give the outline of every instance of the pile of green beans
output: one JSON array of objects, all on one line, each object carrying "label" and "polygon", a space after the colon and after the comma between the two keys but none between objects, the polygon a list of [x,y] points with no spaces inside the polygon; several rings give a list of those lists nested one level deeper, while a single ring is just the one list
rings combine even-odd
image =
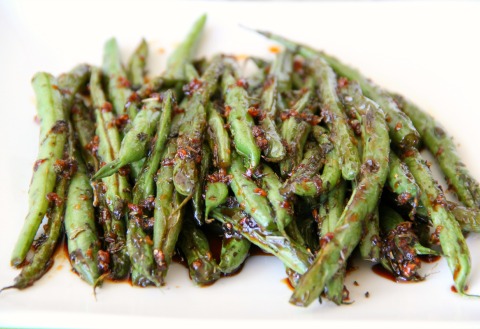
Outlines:
[{"label": "pile of green beans", "polygon": [[[22,270],[10,288],[24,289],[43,276],[52,265],[55,250],[64,235],[72,268],[87,283],[95,287],[107,280],[131,279],[132,285],[161,287],[168,282],[167,272],[174,259],[182,259],[188,268],[191,280],[197,285],[207,285],[241,269],[255,247],[275,256],[283,263],[294,290],[290,302],[304,307],[323,297],[339,305],[348,303],[348,293],[344,283],[349,259],[355,256],[382,266],[399,281],[419,281],[426,278],[419,273],[421,255],[442,255],[449,264],[457,292],[465,296],[470,267],[470,257],[464,233],[480,231],[480,186],[461,162],[450,138],[435,120],[403,97],[377,86],[357,71],[329,55],[268,32],[257,32],[285,46],[272,60],[248,58],[257,68],[245,74],[239,59],[221,54],[199,61],[195,55],[206,21],[203,15],[195,23],[186,38],[169,57],[164,75],[147,78],[148,43],[143,39],[124,67],[116,39],[106,41],[102,67],[80,65],[57,78],[45,72],[36,74],[33,79],[40,122],[40,144],[29,193],[29,211],[12,255],[11,265]],[[459,202],[449,202],[419,151],[420,142],[426,146],[436,158]],[[221,251],[211,248],[221,244]]]}]

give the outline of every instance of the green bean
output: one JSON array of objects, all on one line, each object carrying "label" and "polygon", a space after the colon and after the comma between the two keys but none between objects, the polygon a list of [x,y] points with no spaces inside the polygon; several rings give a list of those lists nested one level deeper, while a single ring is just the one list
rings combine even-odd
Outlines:
[{"label": "green bean", "polygon": [[212,156],[210,148],[204,143],[202,147],[202,158],[200,164],[199,176],[196,182],[196,185],[194,189],[194,193],[192,198],[193,212],[194,218],[197,224],[201,225],[205,222],[204,218],[204,214],[205,202],[203,194],[204,194],[204,182],[207,175],[211,160]]},{"label": "green bean", "polygon": [[149,143],[155,131],[156,126],[160,116],[161,100],[158,98],[151,98],[144,101],[146,104],[135,118],[132,124],[132,128],[127,132],[122,141],[118,155],[115,159],[104,166],[91,178],[95,180],[107,177],[117,172],[120,168],[139,160],[141,160],[147,153]]},{"label": "green bean", "polygon": [[344,109],[337,95],[336,90],[337,86],[336,77],[333,71],[323,59],[319,58],[315,58],[312,65],[315,72],[315,76],[318,80],[320,85],[319,90],[321,99],[322,113],[325,118],[326,123],[335,138],[332,141],[337,149],[343,178],[347,180],[354,180],[358,175],[360,168],[360,158],[357,149],[352,141],[352,133],[346,121],[346,117],[344,113]]},{"label": "green bean", "polygon": [[76,95],[81,89],[85,87],[89,79],[90,75],[90,66],[87,64],[82,64],[75,66],[72,70],[67,73],[62,74],[57,78],[58,84],[63,96],[64,101],[64,105],[65,111],[69,111],[73,104]]},{"label": "green bean", "polygon": [[305,273],[310,265],[312,256],[310,252],[290,239],[275,231],[268,231],[261,228],[255,220],[238,208],[228,209],[217,208],[211,212],[212,216],[217,220],[238,232],[251,242],[259,247],[264,251],[272,254],[282,261],[285,266],[301,274]]},{"label": "green bean", "polygon": [[461,202],[468,207],[480,208],[480,186],[474,177],[473,178],[459,157],[456,147],[451,138],[433,117],[424,112],[415,105],[409,101],[400,96],[394,97],[401,109],[411,120],[420,134],[422,142],[427,146],[438,162],[447,180],[448,186],[451,187]]},{"label": "green bean", "polygon": [[182,224],[182,210],[177,208],[180,202],[180,196],[174,191],[173,176],[173,162],[176,152],[176,140],[172,139],[168,143],[162,154],[162,165],[159,169],[156,182],[157,192],[155,200],[153,238],[153,252],[155,261],[159,272],[164,279],[171,263],[175,247]]},{"label": "green bean", "polygon": [[33,242],[36,233],[47,211],[49,203],[47,197],[55,188],[56,174],[54,168],[56,161],[62,159],[68,130],[62,96],[57,87],[57,81],[54,77],[47,73],[36,73],[32,80],[32,85],[36,95],[38,116],[40,119],[40,144],[37,159],[34,166],[32,178],[28,194],[29,206],[29,210],[11,256],[11,265],[18,267],[23,262]]},{"label": "green bean", "polygon": [[[306,306],[319,297],[326,285],[345,263],[347,259],[360,240],[364,221],[367,216],[373,212],[377,204],[388,173],[388,155],[390,151],[390,141],[388,137],[388,130],[383,113],[375,103],[363,97],[364,108],[362,112],[362,122],[369,137],[364,139],[364,151],[362,168],[359,181],[352,193],[349,201],[338,221],[337,227],[330,235],[318,253],[314,262],[306,274],[301,277],[290,300],[294,305]],[[361,94],[354,94],[355,98],[362,98]]]},{"label": "green bean", "polygon": [[178,246],[186,258],[189,268],[190,277],[196,285],[202,285],[210,284],[219,279],[221,273],[216,262],[211,253],[208,241],[204,233],[197,227],[195,225],[192,218],[185,218],[178,242]]},{"label": "green bean", "polygon": [[461,228],[465,232],[471,232],[480,233],[480,211],[476,208],[469,208],[452,202],[448,202],[448,207],[455,217]]},{"label": "green bean", "polygon": [[133,88],[137,89],[144,84],[145,76],[145,68],[147,60],[148,54],[148,45],[144,38],[140,43],[131,56],[128,62],[128,67],[127,74],[128,78],[131,83]]},{"label": "green bean", "polygon": [[167,60],[167,68],[164,74],[164,78],[168,79],[180,81],[187,81],[185,73],[185,67],[187,63],[190,63],[193,57],[207,18],[208,17],[204,14],[195,22],[191,28],[189,33],[186,38],[175,50],[169,57]]},{"label": "green bean", "polygon": [[412,222],[406,221],[393,209],[384,204],[380,204],[380,220],[383,237],[380,262],[384,268],[393,273],[398,281],[416,281],[423,280],[418,271],[421,265],[418,255],[436,255],[436,252],[421,245],[413,229]]},{"label": "green bean", "polygon": [[156,278],[156,269],[152,247],[152,242],[149,236],[144,231],[141,224],[142,218],[142,209],[137,205],[133,204],[129,205],[130,211],[129,216],[126,245],[131,264],[131,268],[132,284],[144,287],[150,285],[160,286],[161,282]]},{"label": "green bean", "polygon": [[160,165],[160,161],[168,139],[172,118],[172,114],[175,100],[174,100],[172,91],[168,89],[163,96],[161,115],[157,125],[156,134],[153,140],[153,147],[144,162],[141,172],[136,181],[133,191],[134,198],[141,201],[146,199],[150,196],[155,195],[155,185],[154,178]]},{"label": "green bean", "polygon": [[65,207],[65,201],[66,191],[68,187],[68,180],[64,176],[59,182],[55,190],[56,195],[58,198],[58,205],[50,208],[50,213],[46,215],[48,219],[47,228],[44,234],[44,241],[38,246],[32,259],[28,264],[23,267],[21,273],[14,279],[14,283],[12,286],[2,289],[11,289],[9,288],[23,289],[32,285],[44,275],[53,265],[53,260],[52,256],[56,247],[62,230],[63,218]]},{"label": "green bean", "polygon": [[73,157],[74,146],[73,135],[68,133],[71,131],[70,124],[66,124],[68,129],[67,136],[68,139],[65,144],[65,152],[63,157],[56,162],[55,169],[57,181],[54,192],[48,195],[49,207],[46,214],[47,222],[43,227],[44,232],[37,242],[35,248],[33,257],[22,269],[21,273],[15,278],[12,286],[4,288],[2,290],[11,288],[22,289],[32,285],[44,275],[50,268],[53,264],[53,254],[57,246],[62,232],[68,187],[72,176],[76,170],[75,160]]},{"label": "green bean", "polygon": [[417,146],[419,139],[419,135],[411,121],[398,107],[388,93],[373,84],[357,70],[344,64],[337,59],[323,52],[317,51],[307,46],[296,43],[283,37],[269,32],[261,31],[255,31],[265,36],[280,43],[293,52],[297,52],[306,58],[312,59],[320,57],[340,75],[356,81],[360,84],[362,90],[365,95],[375,101],[385,112],[389,129],[390,138],[392,139],[393,144],[400,148],[406,148]]},{"label": "green bean", "polygon": [[360,254],[363,259],[368,260],[374,262],[378,262],[380,258],[380,234],[379,221],[378,206],[366,219],[362,235],[359,246]]},{"label": "green bean", "polygon": [[274,211],[275,215],[274,219],[277,227],[279,231],[283,234],[285,234],[285,229],[289,226],[293,219],[293,207],[291,202],[287,201],[284,196],[279,192],[282,187],[282,183],[276,174],[271,168],[266,165],[263,165],[261,179],[260,178],[262,189],[267,192],[267,197]]},{"label": "green bean", "polygon": [[324,150],[315,142],[307,142],[305,149],[304,158],[298,166],[294,168],[290,177],[284,183],[280,192],[282,194],[288,196],[294,193],[301,196],[306,196],[319,195],[322,190],[322,184],[321,180],[315,179],[311,179],[316,176],[323,165],[323,160],[325,156],[325,152],[329,152],[329,149]]},{"label": "green bean", "polygon": [[386,187],[397,196],[396,201],[397,205],[401,206],[407,204],[409,204],[412,209],[412,214],[414,214],[417,208],[420,191],[419,188],[406,164],[400,160],[396,154],[392,151],[390,153],[389,172],[386,183]]},{"label": "green bean", "polygon": [[[280,168],[281,176],[285,177],[300,163],[303,158],[303,149],[311,129],[311,125],[293,116],[284,121],[281,127],[281,137],[285,139],[289,156],[280,162]],[[307,105],[311,102],[315,92],[315,80],[311,77],[306,80],[306,86],[292,108],[293,113],[302,113],[306,110],[308,111]]]},{"label": "green bean", "polygon": [[[129,271],[129,261],[125,246],[126,231],[125,229],[126,207],[131,198],[130,191],[130,187],[126,177],[117,174],[103,178],[101,182],[102,190],[100,198],[102,199],[102,207],[108,207],[109,213],[105,212],[100,221],[104,232],[104,238],[109,254],[110,252],[111,273],[113,277],[118,279],[126,277]],[[93,67],[91,73],[90,88],[96,123],[96,133],[99,141],[97,153],[100,161],[112,161],[118,156],[120,148],[121,140],[119,132],[115,124],[115,118],[112,112],[112,105],[106,101],[102,86],[102,79],[101,72],[98,68]]]},{"label": "green bean", "polygon": [[254,120],[248,112],[250,106],[247,91],[241,86],[237,85],[237,81],[234,75],[233,69],[227,65],[223,74],[222,83],[223,95],[227,111],[226,115],[237,153],[244,157],[246,162],[250,168],[256,168],[260,163],[260,159],[261,153],[260,149],[257,145],[252,130],[254,126]]},{"label": "green bean", "polygon": [[429,214],[435,230],[435,233],[439,238],[443,254],[453,275],[455,286],[459,294],[465,294],[465,288],[467,279],[470,272],[470,256],[468,248],[458,223],[453,215],[448,209],[443,191],[439,188],[427,165],[419,153],[416,149],[412,149],[402,154],[403,160],[409,168],[419,187],[421,192],[419,198],[421,203],[426,209]]},{"label": "green bean", "polygon": [[232,230],[228,231],[224,235],[222,242],[222,246],[221,250],[219,268],[222,273],[227,274],[231,274],[237,271],[242,265],[248,257],[251,244],[251,242],[240,234]]},{"label": "green bean", "polygon": [[84,101],[77,97],[70,112],[71,120],[76,137],[80,147],[81,155],[85,162],[88,169],[88,174],[98,171],[99,163],[92,148],[94,144],[95,136],[95,126],[90,109],[85,105]]},{"label": "green bean", "polygon": [[[322,192],[325,193],[331,190],[338,185],[342,178],[339,162],[338,150],[334,146],[326,153],[325,158],[325,163],[321,174],[318,179],[322,182]],[[321,128],[320,126],[315,126],[312,131],[314,137],[318,143],[327,147],[328,143],[327,140],[330,140],[332,137],[328,135],[326,130]]]},{"label": "green bean", "polygon": [[232,164],[229,169],[229,173],[232,177],[230,184],[230,187],[241,206],[257,223],[262,229],[271,230],[276,228],[273,212],[269,204],[267,197],[267,193],[257,186],[253,180],[245,176],[246,170],[242,162],[242,159],[236,153],[232,153]]},{"label": "green bean", "polygon": [[[117,116],[123,115],[126,111],[125,106],[132,92],[130,88],[130,84],[122,64],[120,51],[117,42],[115,38],[111,38],[106,42],[104,46],[103,69],[103,73],[107,79],[107,83],[108,97],[112,104],[114,111]],[[136,113],[129,110],[128,114],[133,121]]]},{"label": "green bean", "polygon": [[[338,221],[341,217],[345,205],[346,189],[346,182],[340,178],[340,183],[333,190],[328,193],[326,201],[319,207],[319,219],[318,223],[320,234],[320,245],[329,239],[329,234],[337,228]],[[338,305],[342,304],[344,301],[344,284],[346,272],[346,267],[344,264],[325,285],[325,289],[326,297]]]},{"label": "green bean", "polygon": [[207,123],[207,115],[206,111],[207,103],[217,88],[217,81],[223,69],[223,61],[221,56],[215,56],[202,76],[200,80],[194,83],[198,85],[198,89],[192,91],[191,97],[186,105],[185,114],[179,129],[178,144],[178,150],[174,166],[174,182],[176,190],[182,195],[187,196],[193,193],[198,180],[198,175],[197,164],[201,160],[200,153],[204,138],[204,134]]},{"label": "green bean", "polygon": [[228,185],[223,182],[209,182],[206,184],[205,199],[205,221],[209,222],[209,215],[210,211],[221,205],[226,202],[228,195]]},{"label": "green bean", "polygon": [[288,51],[284,51],[277,55],[272,65],[271,71],[264,85],[264,90],[261,97],[260,107],[262,111],[262,116],[260,120],[260,124],[265,134],[265,137],[267,141],[267,147],[263,150],[267,161],[276,162],[282,161],[286,155],[286,151],[281,138],[277,130],[275,119],[277,115],[277,108],[276,101],[279,96],[277,93],[291,89],[291,75],[293,59],[292,54]]},{"label": "green bean", "polygon": [[100,275],[98,264],[98,253],[100,249],[100,242],[97,233],[93,203],[93,193],[87,173],[87,170],[79,152],[76,152],[75,157],[78,168],[76,172],[72,177],[68,191],[68,197],[66,201],[66,206],[64,223],[67,240],[69,257],[73,268],[80,276],[84,280],[91,285],[95,284]]},{"label": "green bean", "polygon": [[208,118],[208,128],[207,128],[209,139],[210,147],[213,151],[214,159],[215,166],[221,168],[228,168],[231,163],[231,150],[230,145],[231,143],[229,134],[225,127],[225,122],[221,115],[217,112],[212,103],[209,103],[207,108]]}]

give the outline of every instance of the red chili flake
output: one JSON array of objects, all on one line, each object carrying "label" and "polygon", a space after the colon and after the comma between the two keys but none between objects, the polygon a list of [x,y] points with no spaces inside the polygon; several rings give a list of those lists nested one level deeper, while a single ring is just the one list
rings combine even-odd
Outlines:
[{"label": "red chili flake", "polygon": [[255,140],[258,147],[262,150],[266,150],[268,147],[268,140],[266,139],[264,130],[259,126],[254,126],[252,129],[253,136],[255,137]]},{"label": "red chili flake", "polygon": [[317,125],[321,122],[322,118],[320,117],[321,116],[313,115],[310,120],[309,122],[312,126],[316,126]]},{"label": "red chili flake", "polygon": [[248,114],[249,114],[253,117],[258,117],[261,113],[261,112],[258,108],[252,107],[251,107],[247,110]]},{"label": "red chili flake", "polygon": [[315,209],[312,211],[312,215],[315,221],[318,222],[319,220],[318,210],[316,209]]},{"label": "red chili flake", "polygon": [[293,70],[298,73],[303,73],[304,67],[304,61],[298,58],[294,60],[293,65]]},{"label": "red chili flake", "polygon": [[280,113],[280,119],[283,121],[287,121],[285,120],[289,119],[290,116],[288,111],[284,111]]},{"label": "red chili flake", "polygon": [[49,202],[54,202],[57,207],[58,207],[63,204],[63,200],[58,194],[54,192],[49,192],[46,197]]},{"label": "red chili flake", "polygon": [[109,271],[110,256],[108,252],[107,251],[99,250],[97,254],[98,260],[98,264],[99,270],[103,273],[105,273]]},{"label": "red chili flake", "polygon": [[229,183],[232,178],[232,176],[227,174],[226,170],[223,168],[222,168],[217,171],[207,176],[207,181],[211,182],[212,183],[218,182]]},{"label": "red chili flake", "polygon": [[118,129],[123,130],[123,129],[127,124],[129,120],[129,116],[128,114],[125,114],[121,115],[115,119],[115,125],[116,125]]},{"label": "red chili flake", "polygon": [[332,232],[327,232],[320,240],[320,247],[322,248],[334,238],[334,233]]},{"label": "red chili flake", "polygon": [[437,157],[438,157],[443,154],[444,150],[444,148],[440,146],[437,151],[435,155]]},{"label": "red chili flake", "polygon": [[180,114],[185,112],[185,109],[183,108],[181,108],[177,106],[175,106],[173,112],[176,114]]},{"label": "red chili flake", "polygon": [[119,175],[124,177],[128,177],[130,173],[131,169],[130,170],[130,166],[127,165],[122,167],[118,170]]},{"label": "red chili flake", "polygon": [[44,162],[48,160],[46,159],[40,159],[36,160],[34,164],[33,171],[37,171],[40,165],[44,163]]},{"label": "red chili flake", "polygon": [[130,87],[130,83],[127,78],[121,76],[117,78],[117,86],[120,88],[128,88]]},{"label": "red chili flake", "polygon": [[224,115],[227,119],[231,111],[231,107],[227,105],[228,106],[225,106],[224,111]]},{"label": "red chili flake", "polygon": [[52,88],[55,90],[59,90],[59,87],[57,85],[53,84],[52,83]]},{"label": "red chili flake", "polygon": [[255,194],[265,197],[267,196],[267,192],[260,188],[255,188],[254,191]]},{"label": "red chili flake", "polygon": [[179,158],[183,160],[184,159],[188,156],[188,152],[184,149],[178,149],[177,154]]},{"label": "red chili flake", "polygon": [[440,234],[443,229],[443,226],[439,225],[440,226],[437,226],[434,232],[431,236],[431,243],[435,245],[439,244],[440,242],[440,237],[439,239]]},{"label": "red chili flake", "polygon": [[97,152],[99,145],[99,138],[96,134],[91,141],[87,144],[86,149],[92,153],[95,154]]},{"label": "red chili flake", "polygon": [[340,77],[337,81],[338,87],[341,88],[348,86],[349,82],[347,78],[343,77]]},{"label": "red chili flake", "polygon": [[415,151],[412,149],[408,149],[410,150],[406,150],[403,154],[404,157],[408,157],[413,156],[415,155]]},{"label": "red chili flake", "polygon": [[173,166],[174,164],[175,163],[173,158],[164,158],[166,159],[162,160],[162,164],[161,162],[162,167]]},{"label": "red chili flake", "polygon": [[290,208],[291,206],[290,202],[286,200],[284,201],[282,201],[280,205],[280,207],[285,208]]},{"label": "red chili flake", "polygon": [[76,172],[77,168],[77,163],[75,160],[71,159],[64,160],[62,159],[57,159],[54,164],[54,169],[56,173],[64,177],[68,178],[72,176]]},{"label": "red chili flake", "polygon": [[265,90],[269,89],[269,87],[273,84],[275,80],[273,76],[270,76],[269,78],[268,76],[263,86],[264,91]]},{"label": "red chili flake", "polygon": [[294,117],[298,116],[298,112],[297,111],[292,109],[292,110],[289,111],[289,115],[290,117]]},{"label": "red chili flake", "polygon": [[242,77],[242,79],[238,79],[236,82],[236,85],[239,87],[241,87],[245,89],[248,88],[248,83],[245,78],[244,80]]},{"label": "red chili flake", "polygon": [[141,100],[140,96],[135,92],[134,92],[129,96],[128,101],[129,102],[136,102]]},{"label": "red chili flake", "polygon": [[142,216],[143,214],[142,208],[137,204],[129,203],[128,206],[129,211],[135,215]]},{"label": "red chili flake", "polygon": [[145,240],[146,244],[151,245],[149,246],[153,245],[153,241],[151,239],[149,235],[146,235]]},{"label": "red chili flake", "polygon": [[398,122],[395,127],[395,131],[399,131],[403,126],[401,122]]},{"label": "red chili flake", "polygon": [[109,102],[105,102],[101,107],[101,111],[104,113],[112,112],[113,106],[112,108],[112,104]]},{"label": "red chili flake", "polygon": [[203,84],[202,81],[195,78],[192,80],[182,88],[186,96],[192,96],[194,92],[195,92],[201,88]]}]

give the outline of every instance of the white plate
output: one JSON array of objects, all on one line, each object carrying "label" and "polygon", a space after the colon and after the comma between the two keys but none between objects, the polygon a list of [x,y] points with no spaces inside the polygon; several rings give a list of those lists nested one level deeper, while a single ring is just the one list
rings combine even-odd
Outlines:
[{"label": "white plate", "polygon": [[[299,3],[281,2],[209,2],[71,1],[12,1],[0,3],[0,66],[1,120],[0,204],[2,212],[0,236],[0,286],[9,285],[18,271],[9,268],[9,256],[27,211],[27,192],[38,141],[38,127],[33,120],[35,109],[30,80],[35,71],[42,70],[58,74],[81,62],[101,64],[103,42],[111,36],[117,37],[126,58],[143,36],[151,45],[150,73],[154,74],[163,71],[166,55],[183,37],[193,21],[204,11],[210,15],[199,55],[209,55],[215,52],[272,56],[268,49],[273,43],[241,28],[238,24],[270,30],[323,49],[356,66],[380,84],[404,94],[438,118],[454,137],[462,157],[475,177],[480,178],[479,128],[480,52],[478,41],[480,2],[303,2]],[[419,326],[436,328],[477,326],[480,319],[479,300],[460,297],[451,292],[452,278],[444,260],[424,268],[428,280],[417,284],[395,284],[372,273],[366,263],[358,264],[361,268],[348,275],[346,283],[351,293],[352,305],[339,307],[327,302],[304,309],[288,304],[291,291],[281,280],[286,278],[282,264],[272,257],[251,257],[240,275],[223,279],[207,289],[192,287],[185,269],[174,265],[167,278],[167,286],[161,289],[138,289],[125,284],[106,283],[98,292],[95,301],[91,288],[70,272],[68,261],[59,256],[53,268],[43,279],[25,291],[8,290],[0,294],[0,327],[127,328],[150,325],[166,327],[186,325],[229,328],[250,325],[283,328],[309,325],[362,328]],[[467,239],[472,253],[471,293],[480,293],[480,236],[471,234]],[[368,290],[370,298],[363,296]]]}]

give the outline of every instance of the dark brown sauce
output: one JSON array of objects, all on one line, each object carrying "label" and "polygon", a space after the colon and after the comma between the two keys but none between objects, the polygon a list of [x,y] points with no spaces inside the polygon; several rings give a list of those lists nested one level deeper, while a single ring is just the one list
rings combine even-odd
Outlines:
[{"label": "dark brown sauce", "polygon": [[420,255],[418,256],[421,261],[425,263],[434,263],[440,260],[441,258],[441,256],[429,255]]},{"label": "dark brown sauce", "polygon": [[209,243],[210,251],[213,257],[218,264],[220,262],[222,246],[222,237],[215,233],[216,232],[211,232],[207,230],[204,231],[207,237]]},{"label": "dark brown sauce", "polygon": [[384,278],[397,283],[404,283],[409,281],[401,280],[397,279],[391,272],[386,269],[380,264],[376,264],[372,266],[372,271],[376,274]]},{"label": "dark brown sauce", "polygon": [[264,250],[257,246],[253,244],[252,244],[250,248],[250,256],[271,256],[273,255],[264,251]]},{"label": "dark brown sauce", "polygon": [[179,252],[175,252],[172,258],[172,262],[174,262],[183,266],[183,267],[188,268],[188,264],[185,258]]}]

